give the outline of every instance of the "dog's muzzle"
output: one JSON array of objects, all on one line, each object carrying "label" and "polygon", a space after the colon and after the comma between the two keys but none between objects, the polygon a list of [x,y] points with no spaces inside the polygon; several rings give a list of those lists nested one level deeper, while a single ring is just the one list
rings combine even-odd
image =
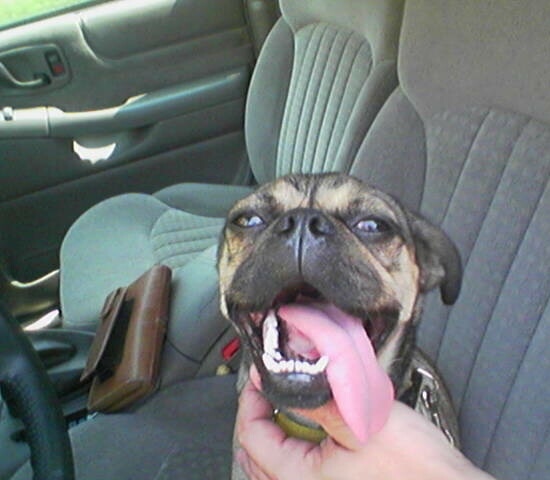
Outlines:
[{"label": "dog's muzzle", "polygon": [[[349,384],[360,384],[360,373],[364,368],[363,351],[378,347],[397,322],[398,309],[387,308],[384,312],[370,312],[368,302],[358,300],[359,292],[353,289],[370,290],[372,297],[379,297],[379,286],[374,275],[369,273],[370,284],[358,287],[350,275],[349,265],[343,265],[338,256],[342,250],[339,234],[334,221],[319,210],[300,208],[284,213],[271,227],[269,242],[262,245],[251,260],[242,264],[232,285],[241,301],[233,303],[229,294],[230,317],[249,346],[249,351],[261,378],[263,391],[275,405],[286,408],[313,408],[323,405],[332,397],[340,404],[359,402],[356,397],[349,395]],[[349,411],[361,411],[360,406],[343,407]]]}]

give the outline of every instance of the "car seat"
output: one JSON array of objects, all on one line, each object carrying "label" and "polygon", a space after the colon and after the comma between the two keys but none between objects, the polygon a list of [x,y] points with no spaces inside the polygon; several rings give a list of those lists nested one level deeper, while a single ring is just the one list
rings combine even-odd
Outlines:
[{"label": "car seat", "polygon": [[[279,3],[282,14],[264,44],[253,75],[247,100],[245,123],[246,141],[252,170],[257,182],[263,183],[285,173],[347,170],[376,114],[397,83],[396,74],[397,43],[402,12],[402,0],[358,0],[305,2],[298,0],[283,0]],[[237,200],[251,191],[251,187],[197,184],[180,184],[165,189],[153,195],[128,194],[106,200],[82,215],[70,229],[65,238],[60,253],[60,288],[63,325],[68,328],[95,329],[104,297],[113,289],[130,282],[155,263],[163,263],[178,271],[207,248],[216,244],[226,210]]]}]

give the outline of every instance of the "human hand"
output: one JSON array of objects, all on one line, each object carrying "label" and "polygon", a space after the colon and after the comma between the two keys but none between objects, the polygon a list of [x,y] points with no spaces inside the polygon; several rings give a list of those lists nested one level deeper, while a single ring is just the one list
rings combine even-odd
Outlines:
[{"label": "human hand", "polygon": [[251,480],[308,480],[331,479],[351,480],[360,479],[383,480],[427,480],[444,478],[448,480],[488,480],[493,478],[474,467],[460,452],[450,445],[439,430],[416,412],[399,402],[394,402],[389,419],[381,430],[369,438],[366,444],[359,442],[345,423],[333,402],[309,412],[308,416],[323,426],[330,436],[318,445],[288,437],[272,420],[272,407],[250,380],[241,393],[235,433],[242,449],[237,452],[237,459]]}]

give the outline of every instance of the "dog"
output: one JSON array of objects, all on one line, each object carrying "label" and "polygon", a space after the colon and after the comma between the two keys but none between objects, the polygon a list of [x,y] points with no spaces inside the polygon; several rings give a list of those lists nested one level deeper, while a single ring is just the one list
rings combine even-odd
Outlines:
[{"label": "dog", "polygon": [[[435,421],[443,422],[451,441],[456,435],[451,403],[438,374],[415,346],[415,333],[420,315],[423,294],[439,286],[444,304],[454,304],[460,291],[462,274],[461,260],[456,247],[442,230],[405,208],[393,197],[348,175],[329,173],[286,176],[262,186],[249,196],[237,202],[229,211],[219,246],[218,263],[221,311],[236,329],[243,347],[243,356],[237,384],[241,389],[247,379],[250,366],[254,364],[259,375],[263,394],[281,412],[319,407],[339,394],[328,378],[330,358],[322,354],[314,333],[315,326],[298,327],[293,319],[280,317],[277,311],[286,305],[299,304],[325,305],[349,317],[366,332],[382,368],[388,373],[398,397],[411,397],[411,389],[415,390],[409,403]],[[440,411],[433,412],[434,395],[443,406],[443,419]],[[235,464],[232,479],[246,478]],[[418,372],[428,375],[419,379]]]}]

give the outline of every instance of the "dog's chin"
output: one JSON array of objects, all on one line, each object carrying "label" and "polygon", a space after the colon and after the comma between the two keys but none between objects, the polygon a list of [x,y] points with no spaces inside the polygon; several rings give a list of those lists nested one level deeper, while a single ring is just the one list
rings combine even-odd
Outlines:
[{"label": "dog's chin", "polygon": [[315,340],[309,339],[290,318],[283,319],[278,312],[281,307],[287,305],[298,305],[340,312],[364,329],[375,351],[380,348],[395,325],[396,316],[392,309],[382,312],[366,312],[361,309],[341,308],[336,303],[325,298],[314,288],[306,284],[290,287],[276,294],[272,303],[267,306],[238,306],[234,304],[231,310],[231,318],[248,350],[260,377],[262,390],[271,403],[279,408],[299,408],[312,409],[323,405],[333,397],[327,373],[329,358],[317,349]]},{"label": "dog's chin", "polygon": [[[282,408],[286,408],[290,409],[295,408],[312,409],[323,405],[332,398],[332,393],[325,372],[313,375],[301,373],[273,373],[265,369],[259,372],[262,384],[262,391],[272,404]],[[258,362],[254,361],[257,368],[258,368]]]}]

